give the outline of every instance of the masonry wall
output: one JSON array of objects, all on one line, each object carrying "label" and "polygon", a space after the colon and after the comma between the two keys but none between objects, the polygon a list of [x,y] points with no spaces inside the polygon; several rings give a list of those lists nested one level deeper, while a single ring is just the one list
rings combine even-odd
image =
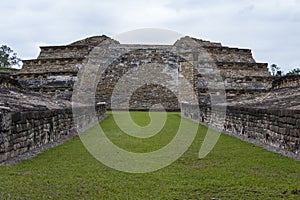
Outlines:
[{"label": "masonry wall", "polygon": [[[1,109],[0,116],[0,163],[17,156],[45,145],[51,142],[54,142],[68,135],[76,133],[76,129],[81,127],[74,127],[74,120],[72,112],[72,108],[61,108],[63,109],[47,110],[23,111],[11,113]],[[82,122],[90,123],[92,119],[91,114],[85,111],[87,107],[78,107],[80,115],[75,117],[80,118]],[[104,116],[105,110],[105,104],[96,105],[96,112],[99,119]]]},{"label": "masonry wall", "polygon": [[41,51],[38,57],[38,59],[61,58],[82,58],[86,57],[91,49],[89,46],[83,45],[76,45],[72,46],[68,45],[66,46],[54,46],[44,47],[40,47]]},{"label": "masonry wall", "polygon": [[72,72],[78,72],[78,70],[82,67],[84,60],[84,58],[62,58],[56,59],[51,58],[47,59],[26,60],[23,61],[23,66],[21,72],[24,73],[36,73],[57,72],[67,72],[65,71]]},{"label": "masonry wall", "polygon": [[[105,70],[104,75],[98,85],[96,93],[96,100],[102,102],[102,101],[107,102],[107,108],[111,109],[111,100],[114,89],[117,87],[118,81],[123,78],[127,80],[120,90],[120,94],[113,107],[115,109],[127,109],[126,102],[129,102],[129,108],[133,110],[146,110],[155,104],[162,104],[166,110],[179,110],[179,106],[177,97],[178,93],[178,82],[180,62],[184,62],[184,60],[178,56],[173,54],[170,49],[142,48],[137,45],[137,49],[130,51],[118,58],[110,65]],[[158,81],[161,85],[153,84],[145,84],[141,77],[145,76],[152,81]],[[128,92],[135,86],[137,90],[132,93],[131,96],[127,96]],[[133,73],[138,70],[139,73]]]},{"label": "masonry wall", "polygon": [[221,46],[219,47],[214,47],[204,46],[205,50],[210,53],[213,59],[218,62],[246,62],[255,63],[255,61],[252,56],[251,50],[249,49],[230,48]]},{"label": "masonry wall", "polygon": [[300,156],[300,110],[264,109],[251,107],[229,106],[227,108],[225,122],[224,124],[219,121],[220,117],[225,114],[222,107],[216,107],[215,112],[211,113],[211,108],[206,106],[200,106],[200,112],[199,117],[195,111],[199,105],[182,104],[182,112],[184,117],[192,119],[198,122],[206,124],[210,123],[213,128],[230,133],[236,136],[244,136],[242,137],[253,139],[276,149],[281,150],[285,150],[298,157]]},{"label": "masonry wall", "polygon": [[292,87],[299,86],[300,84],[300,75],[287,75],[289,76],[284,76],[277,79],[273,81],[272,86],[272,88],[276,89]]},{"label": "masonry wall", "polygon": [[38,92],[46,96],[53,97],[58,99],[71,100],[73,90],[73,86],[77,79],[77,72],[71,72],[65,71],[67,72],[56,72],[34,73],[17,73],[19,74],[13,76],[23,88],[29,91]]}]

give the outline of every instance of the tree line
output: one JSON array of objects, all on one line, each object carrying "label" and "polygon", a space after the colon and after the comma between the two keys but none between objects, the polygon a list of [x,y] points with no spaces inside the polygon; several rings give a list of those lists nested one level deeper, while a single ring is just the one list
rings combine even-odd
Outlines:
[{"label": "tree line", "polygon": [[2,45],[0,48],[0,67],[2,68],[6,68],[19,67],[21,59],[17,57],[17,55],[10,47],[6,45]]},{"label": "tree line", "polygon": [[291,70],[285,74],[284,73],[276,64],[271,64],[270,69],[272,77],[273,76],[279,76],[277,77],[288,75],[286,76],[291,75],[300,75],[300,68],[295,68]]}]

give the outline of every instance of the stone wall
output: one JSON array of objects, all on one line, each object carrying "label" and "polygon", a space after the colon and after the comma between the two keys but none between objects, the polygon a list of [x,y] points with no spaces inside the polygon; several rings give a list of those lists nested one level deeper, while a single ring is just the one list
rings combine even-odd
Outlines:
[{"label": "stone wall", "polygon": [[241,78],[247,76],[266,77],[267,77],[270,75],[268,71],[266,70],[267,66],[267,64],[265,63],[257,63],[237,62],[216,62],[216,64],[221,72],[220,72],[223,77],[230,78],[236,78],[234,77]]},{"label": "stone wall", "polygon": [[[115,109],[119,109],[126,108],[125,103],[130,101],[130,109],[139,110],[146,110],[155,104],[163,104],[166,110],[179,110],[179,105],[176,97],[178,92],[178,81],[179,73],[178,69],[181,62],[185,61],[178,56],[172,53],[170,48],[161,49],[157,48],[144,46],[132,46],[129,47],[134,49],[118,58],[105,69],[104,75],[100,81],[97,88],[96,95],[97,101],[103,101],[108,103],[107,107],[111,109],[111,99],[114,89],[119,86],[117,85],[120,79],[126,80],[124,84],[121,85],[120,96],[117,103]],[[133,92],[131,96],[126,97],[127,93],[133,88],[138,89]],[[159,82],[159,84],[145,84],[146,79],[151,81],[152,83]]]},{"label": "stone wall", "polygon": [[23,66],[21,72],[22,73],[28,73],[28,72],[33,73],[37,73],[56,72],[63,72],[67,71],[72,72],[76,72],[81,68],[83,64],[84,58],[62,58],[56,59],[51,58],[47,59],[26,60],[23,61]]},{"label": "stone wall", "polygon": [[210,47],[205,47],[207,46],[203,47],[211,54],[213,59],[217,62],[246,62],[255,63],[255,61],[252,56],[251,50],[250,49],[246,49],[232,48],[220,46],[221,47],[214,47],[216,46]]},{"label": "stone wall", "polygon": [[[227,132],[236,137],[243,138],[253,139],[253,141],[269,146],[277,151],[282,151],[295,158],[300,159],[300,110],[276,109],[270,109],[250,107],[240,106],[227,106],[226,113],[224,113],[224,107],[220,106],[214,106],[214,113],[210,107],[204,105],[200,106],[198,105],[182,104],[182,115],[187,118],[189,118],[201,123],[208,124],[213,128],[223,132]],[[221,117],[226,115],[225,123],[219,120]],[[199,116],[196,113],[197,107],[201,108]]]},{"label": "stone wall", "polygon": [[207,51],[212,57],[216,62],[246,62],[255,63],[255,61],[252,55],[252,53],[250,49],[245,49],[228,47],[224,46],[220,43],[213,42],[201,40],[202,39],[190,38],[195,41]]},{"label": "stone wall", "polygon": [[19,88],[20,86],[19,82],[15,79],[12,79],[9,73],[0,73],[0,86],[8,88]]},{"label": "stone wall", "polygon": [[289,76],[285,76],[275,79],[277,80],[274,80],[272,84],[272,88],[276,89],[292,87],[299,86],[300,84],[300,75],[287,75]]},{"label": "stone wall", "polygon": [[24,89],[29,91],[38,92],[46,96],[53,97],[57,99],[71,100],[74,85],[77,80],[77,72],[72,72],[68,71],[62,72],[55,72],[33,73],[18,73],[17,75],[13,75],[13,76]]},{"label": "stone wall", "polygon": [[38,58],[39,59],[59,58],[82,58],[86,57],[91,49],[89,46],[83,45],[76,45],[72,46],[68,45],[69,46],[46,46],[40,47],[41,50],[39,55]]},{"label": "stone wall", "polygon": [[91,50],[93,46],[97,46],[100,43],[109,38],[103,35],[104,36],[97,36],[91,37],[81,40],[72,43],[72,44],[60,46],[44,46],[40,47],[41,51],[38,57],[38,59],[60,58],[83,58],[87,56],[87,55]]},{"label": "stone wall", "polygon": [[[76,129],[82,127],[74,127],[74,120],[72,112],[72,108],[51,109],[37,110],[32,110],[13,112],[7,112],[4,107],[0,108],[0,163],[12,158],[41,147],[49,143],[54,142],[62,138],[75,133]],[[81,119],[82,122],[90,123],[92,118],[90,113],[86,111],[86,107],[82,106],[75,109],[80,110],[80,116],[74,116]],[[105,110],[105,104],[97,104],[96,109],[97,115],[99,119],[104,116]]]}]

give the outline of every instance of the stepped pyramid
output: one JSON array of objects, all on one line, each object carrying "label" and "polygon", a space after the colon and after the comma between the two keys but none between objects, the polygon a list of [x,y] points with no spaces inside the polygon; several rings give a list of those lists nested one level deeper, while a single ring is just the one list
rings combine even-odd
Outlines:
[{"label": "stepped pyramid", "polygon": [[[131,108],[138,110],[148,109],[155,104],[161,104],[168,110],[178,110],[180,100],[175,93],[178,92],[180,79],[183,77],[190,83],[198,96],[198,100],[207,103],[209,94],[214,88],[213,82],[221,82],[224,88],[225,94],[228,99],[235,98],[242,94],[254,94],[270,90],[272,78],[270,76],[266,63],[257,63],[254,59],[250,49],[245,49],[226,47],[219,43],[211,42],[189,37],[187,36],[180,39],[172,45],[136,45],[122,44],[104,35],[102,36],[96,36],[77,41],[68,45],[56,46],[44,46],[40,47],[41,51],[37,59],[27,60],[23,60],[23,67],[19,72],[14,75],[24,89],[39,92],[52,98],[64,99],[71,100],[74,84],[78,79],[78,72],[84,68],[88,57],[95,47],[105,44],[113,44],[115,51],[119,52],[119,56],[115,58],[104,70],[96,91],[95,97],[96,101],[104,101],[108,103],[108,109],[110,108],[111,96],[118,81],[131,69],[138,67],[146,73],[149,66],[156,67],[158,72],[165,83],[161,85],[147,84],[137,88],[128,100]],[[124,91],[130,90],[132,85],[125,85]],[[121,109],[124,102],[120,99],[119,105]],[[218,78],[214,75],[218,72]],[[132,76],[132,80],[138,79]]]}]

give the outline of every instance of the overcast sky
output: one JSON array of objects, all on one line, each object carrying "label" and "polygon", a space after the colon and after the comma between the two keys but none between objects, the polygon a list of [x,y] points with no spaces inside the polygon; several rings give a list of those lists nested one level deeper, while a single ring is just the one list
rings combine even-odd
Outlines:
[{"label": "overcast sky", "polygon": [[86,0],[82,1],[74,0],[53,0],[49,1],[43,0],[6,1],[1,0],[0,15],[1,19],[0,28],[0,44],[9,45],[23,59],[32,59],[37,57],[40,45],[63,45],[90,36],[104,34],[111,37],[122,32],[143,28],[156,28],[172,30],[182,34],[221,43],[226,46],[246,48],[251,48],[256,61],[261,62],[274,63],[286,71],[300,66],[300,0],[174,0],[137,0],[133,1],[127,0]]}]

